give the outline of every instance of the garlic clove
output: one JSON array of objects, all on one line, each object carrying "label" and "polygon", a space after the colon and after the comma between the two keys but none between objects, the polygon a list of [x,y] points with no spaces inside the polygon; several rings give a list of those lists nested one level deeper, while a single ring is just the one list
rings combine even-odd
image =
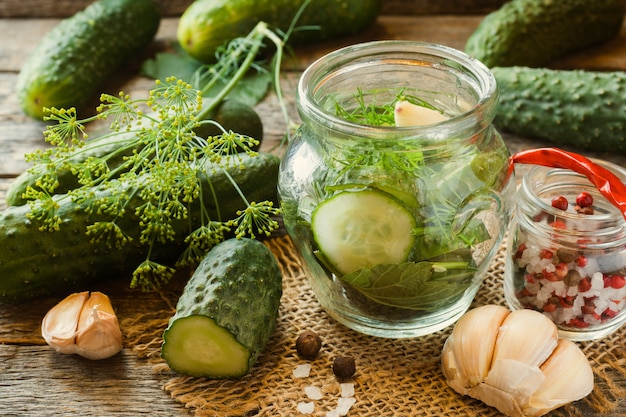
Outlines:
[{"label": "garlic clove", "polygon": [[98,292],[92,292],[90,297],[84,305],[80,314],[78,325],[78,331],[76,337],[77,354],[92,360],[105,359],[114,355],[122,350],[122,336],[120,327],[114,311],[109,299],[105,294]]},{"label": "garlic clove", "polygon": [[496,408],[503,414],[509,417],[526,417],[517,400],[513,395],[485,383],[481,383],[469,390],[468,395],[483,402],[489,406]]},{"label": "garlic clove", "polygon": [[557,345],[558,337],[558,330],[556,326],[548,317],[534,310],[523,309],[516,310],[509,314],[500,327],[498,337],[495,345],[492,368],[498,360],[513,359],[531,366],[539,366],[550,356]]},{"label": "garlic clove", "polygon": [[48,311],[44,317],[41,328],[42,335],[47,344],[51,346],[60,353],[65,353],[70,354],[75,353],[75,340],[80,313],[84,304],[89,296],[89,292],[85,292],[75,293],[68,296]]},{"label": "garlic clove", "polygon": [[42,335],[45,341],[58,352],[66,354],[78,354],[89,359],[103,359],[114,355],[122,350],[122,336],[119,324],[109,298],[103,293],[86,291],[70,295],[49,310],[42,321]]},{"label": "garlic clove", "polygon": [[585,355],[574,342],[566,339],[560,339],[556,348],[548,360],[541,365],[541,370],[545,376],[545,380],[538,388],[535,394],[531,396],[529,403],[525,410],[526,415],[536,417],[541,416],[565,404],[582,399],[592,392],[594,385],[594,378],[593,371]]},{"label": "garlic clove", "polygon": [[458,320],[452,333],[446,341],[442,354],[442,364],[445,376],[455,391],[466,394],[468,388],[476,385],[484,380],[488,374],[491,366],[494,348],[498,335],[499,329],[505,319],[511,312],[503,306],[493,305],[485,305],[469,311]]},{"label": "garlic clove", "polygon": [[539,387],[545,381],[545,376],[538,366],[530,365],[524,362],[512,359],[502,359],[495,361],[491,369],[484,382],[488,385],[513,396],[518,404],[521,405],[528,403],[530,397]]},{"label": "garlic clove", "polygon": [[468,389],[470,386],[468,379],[460,370],[460,363],[456,359],[452,348],[454,344],[452,333],[446,340],[442,351],[441,358],[442,370],[447,383],[455,391],[463,395],[468,395]]},{"label": "garlic clove", "polygon": [[436,110],[414,104],[403,100],[401,100],[396,103],[394,111],[394,121],[396,126],[400,127],[421,126],[439,123],[448,119],[447,117]]}]

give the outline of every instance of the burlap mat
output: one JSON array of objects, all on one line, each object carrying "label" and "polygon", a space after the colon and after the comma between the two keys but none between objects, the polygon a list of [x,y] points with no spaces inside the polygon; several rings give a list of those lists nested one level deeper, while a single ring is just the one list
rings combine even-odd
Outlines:
[{"label": "burlap mat", "polygon": [[[336,408],[341,386],[332,373],[331,365],[335,355],[348,354],[356,358],[357,372],[354,378],[356,402],[347,416],[373,417],[398,416],[501,416],[498,412],[476,400],[458,395],[447,386],[440,370],[440,353],[451,328],[420,338],[397,340],[366,336],[345,328],[326,315],[317,302],[302,270],[295,250],[287,236],[279,236],[265,242],[279,260],[284,276],[284,291],[276,332],[251,373],[242,379],[220,381],[181,376],[171,372],[160,358],[161,335],[172,312],[158,313],[124,322],[126,340],[139,356],[153,362],[155,372],[161,373],[165,381],[163,389],[198,416],[298,416],[297,403],[309,401],[304,390],[306,386],[316,386],[322,390],[323,398],[315,401],[315,416],[325,416],[327,411]],[[596,376],[596,389],[585,399],[552,412],[550,416],[586,416],[590,411],[616,416],[616,405],[626,394],[626,366],[624,338],[625,327],[603,340],[580,344],[593,366]],[[305,363],[295,352],[295,339],[303,329],[312,329],[320,335],[324,343],[321,354],[313,361],[309,378],[294,378],[293,371],[296,366]],[[475,306],[491,303],[505,305],[501,284],[504,268],[504,252],[501,248],[474,302]],[[168,294],[170,306],[176,304],[176,298]]]}]

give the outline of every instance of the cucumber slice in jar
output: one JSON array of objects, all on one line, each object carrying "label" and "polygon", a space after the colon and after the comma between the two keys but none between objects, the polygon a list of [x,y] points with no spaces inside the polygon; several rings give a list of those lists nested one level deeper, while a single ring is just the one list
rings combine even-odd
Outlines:
[{"label": "cucumber slice in jar", "polygon": [[343,191],[320,203],[312,213],[311,226],[314,239],[325,260],[339,273],[343,275],[382,264],[396,264],[406,262],[415,240],[412,231],[416,226],[415,216],[400,201],[390,194],[376,189],[365,189],[357,191]]}]

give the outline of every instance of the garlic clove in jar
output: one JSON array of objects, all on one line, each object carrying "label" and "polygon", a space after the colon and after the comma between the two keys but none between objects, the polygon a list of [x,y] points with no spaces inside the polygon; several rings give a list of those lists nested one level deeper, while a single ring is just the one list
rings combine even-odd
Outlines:
[{"label": "garlic clove in jar", "polygon": [[66,354],[78,354],[89,359],[103,359],[114,355],[122,350],[122,336],[118,321],[108,296],[102,293],[86,291],[70,295],[49,310],[42,321],[42,335],[45,341],[58,352]]},{"label": "garlic clove in jar", "polygon": [[524,411],[528,416],[539,416],[568,403],[579,400],[590,394],[594,386],[594,377],[593,372],[584,354],[573,341],[565,339],[560,339],[556,348],[548,360],[541,365],[541,371],[545,375],[545,379],[532,396]]},{"label": "garlic clove in jar", "polygon": [[116,316],[109,299],[105,294],[98,292],[93,292],[83,307],[79,319],[75,342],[78,354],[89,359],[95,360],[108,358],[122,350],[122,336],[120,327]]},{"label": "garlic clove in jar", "polygon": [[412,103],[404,100],[401,100],[396,103],[394,111],[394,121],[396,126],[400,127],[421,126],[439,123],[448,119],[447,117],[438,111],[433,109],[418,105]]},{"label": "garlic clove in jar", "polygon": [[[540,313],[529,310],[519,310],[506,314],[499,308],[484,306],[469,311],[459,320],[445,344],[442,354],[442,369],[449,386],[458,392],[480,400],[510,417],[539,417],[560,406],[582,398],[590,393],[593,388],[593,371],[583,352],[571,341],[558,339],[558,331],[553,322]],[[495,342],[480,344],[480,338],[493,339],[495,331]],[[480,363],[490,362],[486,373]],[[472,368],[484,370],[472,375]],[[503,316],[495,320],[495,311]],[[477,379],[475,375],[485,375],[483,379]],[[470,344],[463,341],[476,340]]]},{"label": "garlic clove in jar", "polygon": [[[455,385],[454,390],[467,394],[468,389],[483,381],[489,372],[491,365],[493,352],[499,328],[510,312],[507,308],[495,305],[486,305],[469,311],[459,319],[452,334],[446,341],[442,354],[443,368],[449,382]],[[455,362],[455,358],[463,359]]]}]

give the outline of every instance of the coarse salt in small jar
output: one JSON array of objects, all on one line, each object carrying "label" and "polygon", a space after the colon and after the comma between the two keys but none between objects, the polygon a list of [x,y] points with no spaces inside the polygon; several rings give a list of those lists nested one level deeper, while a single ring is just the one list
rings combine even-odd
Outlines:
[{"label": "coarse salt in small jar", "polygon": [[[626,222],[620,210],[605,198],[596,187],[583,175],[567,169],[534,166],[522,177],[513,216],[510,222],[507,249],[504,296],[512,309],[534,309],[551,318],[558,327],[561,337],[581,341],[601,338],[614,332],[626,322]],[[608,169],[626,183],[626,170],[609,162],[593,160],[598,164]]]}]

